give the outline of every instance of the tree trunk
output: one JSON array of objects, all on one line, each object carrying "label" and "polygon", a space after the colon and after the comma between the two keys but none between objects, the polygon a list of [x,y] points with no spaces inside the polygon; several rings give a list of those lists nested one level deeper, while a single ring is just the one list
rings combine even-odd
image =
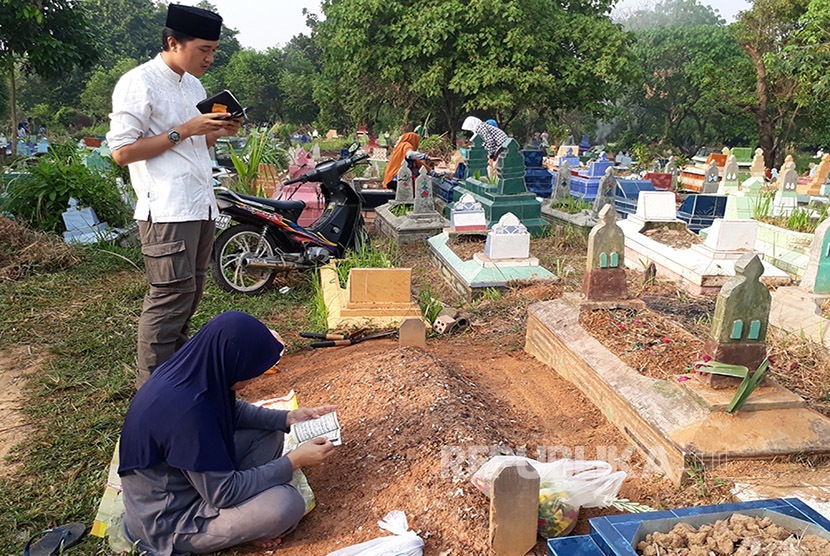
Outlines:
[{"label": "tree trunk", "polygon": [[16,66],[13,60],[10,63],[9,73],[10,79],[9,83],[10,87],[10,105],[11,127],[10,141],[11,145],[11,153],[13,157],[17,154],[17,121],[18,123],[16,105]]},{"label": "tree trunk", "polygon": [[766,168],[774,168],[777,147],[775,143],[773,126],[768,111],[769,99],[766,80],[766,70],[762,56],[754,45],[744,45],[744,48],[752,60],[756,70],[756,91],[758,102],[754,109],[759,137],[759,144],[764,152],[764,160]]}]

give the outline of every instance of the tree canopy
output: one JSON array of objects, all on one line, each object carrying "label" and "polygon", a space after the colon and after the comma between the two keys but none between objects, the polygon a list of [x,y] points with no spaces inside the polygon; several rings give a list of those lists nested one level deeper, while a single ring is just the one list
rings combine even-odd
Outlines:
[{"label": "tree canopy", "polygon": [[426,0],[416,3],[382,0],[329,0],[322,4],[326,19],[316,29],[324,55],[324,73],[333,84],[351,121],[373,121],[373,113],[379,104],[392,104],[407,117],[414,111],[425,114],[435,111],[441,116],[442,127],[454,135],[464,114],[472,111],[497,117],[502,123],[509,123],[519,112],[532,108],[553,111],[576,107],[595,112],[612,99],[624,78],[628,38],[609,18],[610,3],[581,1],[564,4],[553,0],[480,0],[472,3],[459,0]]}]

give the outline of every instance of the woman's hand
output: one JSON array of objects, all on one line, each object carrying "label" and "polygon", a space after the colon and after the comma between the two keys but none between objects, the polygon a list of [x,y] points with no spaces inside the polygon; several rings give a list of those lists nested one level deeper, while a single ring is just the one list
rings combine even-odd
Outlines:
[{"label": "woman's hand", "polygon": [[334,452],[335,447],[327,438],[315,438],[301,444],[294,450],[287,455],[292,464],[293,469],[320,464]]},{"label": "woman's hand", "polygon": [[293,424],[312,419],[318,418],[337,409],[337,405],[325,405],[312,408],[299,408],[289,412],[286,418],[286,424],[289,428]]}]

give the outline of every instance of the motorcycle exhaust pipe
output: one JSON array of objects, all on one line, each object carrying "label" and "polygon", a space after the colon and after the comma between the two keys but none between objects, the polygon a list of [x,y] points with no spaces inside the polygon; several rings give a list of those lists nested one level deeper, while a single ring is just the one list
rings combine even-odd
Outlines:
[{"label": "motorcycle exhaust pipe", "polygon": [[304,266],[295,262],[286,261],[283,259],[271,258],[243,257],[240,261],[240,266],[243,268],[258,269],[281,270],[288,270],[300,268]]}]

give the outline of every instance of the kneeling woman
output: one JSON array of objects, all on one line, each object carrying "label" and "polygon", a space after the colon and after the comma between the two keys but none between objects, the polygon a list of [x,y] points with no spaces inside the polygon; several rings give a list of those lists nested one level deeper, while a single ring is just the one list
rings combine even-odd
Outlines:
[{"label": "kneeling woman", "polygon": [[295,468],[322,463],[335,449],[329,441],[321,439],[304,443],[287,455],[282,457],[283,437],[293,423],[310,419],[335,409],[334,405],[285,411],[260,408],[237,399],[234,394],[274,365],[280,358],[285,346],[262,322],[245,313],[226,312],[210,321],[164,364],[159,367],[137,393],[126,416],[120,443],[120,468],[125,506],[124,525],[128,540],[138,543],[138,551],[154,556],[212,552],[253,541],[262,547],[273,547],[298,524],[304,512],[304,500],[289,483]]}]

